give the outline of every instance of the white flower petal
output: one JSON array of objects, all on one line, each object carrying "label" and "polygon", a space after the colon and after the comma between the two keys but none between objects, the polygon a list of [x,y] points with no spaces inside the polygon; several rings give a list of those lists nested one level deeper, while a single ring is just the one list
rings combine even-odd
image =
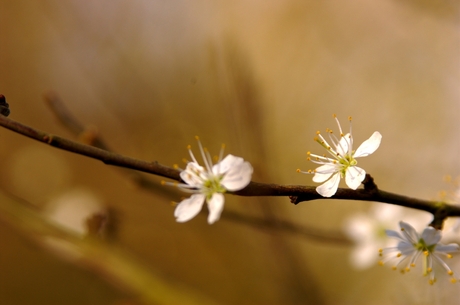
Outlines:
[{"label": "white flower petal", "polygon": [[342,156],[344,156],[352,149],[351,144],[351,138],[350,140],[351,135],[348,133],[341,137],[338,144],[336,148],[336,152]]},{"label": "white flower petal", "polygon": [[401,217],[404,212],[405,211],[403,207],[389,204],[378,203],[374,203],[370,211],[374,218],[381,222],[386,223],[391,226],[394,222],[395,227],[397,224],[397,219],[401,219]]},{"label": "white flower petal", "polygon": [[363,243],[374,239],[375,221],[368,216],[367,214],[363,213],[356,213],[351,216],[344,221],[343,229],[348,236],[355,241]]},{"label": "white flower petal", "polygon": [[208,219],[208,223],[212,225],[215,221],[219,220],[221,214],[223,210],[224,204],[224,198],[223,194],[219,193],[214,193],[210,200],[207,201],[209,212]]},{"label": "white flower petal", "polygon": [[[401,229],[403,230],[402,235],[408,242],[414,244],[418,242],[420,238],[418,234],[414,228],[409,224],[405,222],[401,221],[400,222],[399,224]],[[403,233],[406,232],[406,234]]]},{"label": "white flower petal", "polygon": [[323,184],[317,187],[316,190],[321,196],[326,197],[330,197],[334,195],[337,191],[338,186],[340,181],[340,173],[336,173],[327,181]]},{"label": "white flower petal", "polygon": [[348,187],[354,190],[356,190],[360,185],[364,179],[366,174],[365,170],[359,167],[355,166],[351,166],[347,168],[345,176],[345,180]]},{"label": "white flower petal", "polygon": [[426,227],[422,233],[421,237],[425,242],[428,246],[436,244],[440,241],[442,236],[441,231],[439,231],[432,227]]},{"label": "white flower petal", "polygon": [[414,246],[413,244],[406,241],[400,241],[397,246],[398,249],[402,255],[407,256],[412,254],[418,251]]},{"label": "white flower petal", "polygon": [[375,243],[368,243],[358,244],[352,252],[350,257],[352,265],[357,269],[362,270],[371,267],[375,263],[378,258],[376,254],[376,250],[379,246]]},{"label": "white flower petal", "polygon": [[401,241],[405,241],[406,239],[401,236],[399,232],[392,230],[385,230],[385,234],[389,237],[392,238],[396,238],[400,240]]},{"label": "white flower petal", "polygon": [[228,170],[221,181],[221,183],[227,190],[231,191],[235,191],[240,190],[247,186],[250,182],[252,178],[253,168],[249,162],[244,162],[237,167],[233,167]]},{"label": "white flower petal", "polygon": [[205,198],[205,194],[194,194],[189,198],[184,200],[178,204],[174,212],[175,217],[177,222],[185,222],[191,219],[197,215],[200,211],[204,202]]},{"label": "white flower petal", "polygon": [[203,167],[202,167],[198,164],[193,162],[189,162],[186,167],[186,169],[181,172],[180,175],[181,179],[187,184],[191,186],[199,188],[203,183],[203,179],[205,174],[205,171]]},{"label": "white flower petal", "polygon": [[239,167],[244,161],[244,159],[240,157],[237,157],[233,155],[229,154],[220,162],[216,164],[212,167],[212,171],[214,175],[220,175],[225,173],[230,170],[230,169]]},{"label": "white flower petal", "polygon": [[443,245],[437,245],[435,249],[435,252],[445,253],[449,253],[456,252],[460,251],[460,246],[457,244],[455,244],[451,243],[453,244]]},{"label": "white flower petal", "polygon": [[377,150],[381,142],[382,137],[380,133],[376,131],[372,135],[369,139],[365,141],[361,144],[353,155],[354,158],[363,157],[365,157],[371,154]]},{"label": "white flower petal", "polygon": [[334,164],[326,164],[316,168],[315,173],[315,174],[312,180],[317,183],[321,183],[329,179],[329,178],[332,174],[337,172],[338,170],[337,166]]}]

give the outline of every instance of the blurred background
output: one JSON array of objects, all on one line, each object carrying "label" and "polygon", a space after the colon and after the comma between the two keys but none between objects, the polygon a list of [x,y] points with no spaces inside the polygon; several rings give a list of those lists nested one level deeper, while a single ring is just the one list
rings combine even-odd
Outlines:
[{"label": "blurred background", "polygon": [[[62,126],[42,98],[50,90],[58,94],[69,111],[91,130],[97,130],[111,148],[121,154],[170,166],[188,157],[186,146],[196,147],[194,136],[199,135],[204,145],[216,155],[224,142],[228,153],[244,157],[255,167],[253,180],[272,183],[314,185],[309,176],[296,173],[297,167],[307,171],[315,165],[306,161],[306,151],[323,153],[313,138],[317,130],[337,129],[331,114],[335,113],[346,127],[348,116],[353,116],[354,143],[361,143],[377,130],[384,136],[380,148],[372,156],[359,161],[381,189],[424,199],[436,199],[439,191],[446,188],[443,175],[460,175],[460,104],[460,4],[453,0],[297,1],[196,1],[116,0],[86,1],[64,0],[20,1],[0,0],[0,93],[5,95],[11,109],[11,118],[44,131],[77,140],[76,136]],[[419,270],[403,275],[381,266],[356,269],[350,260],[354,247],[342,229],[350,216],[369,212],[373,203],[331,200],[321,200],[292,205],[287,198],[227,196],[222,219],[210,227],[206,221],[206,208],[191,222],[176,224],[170,201],[180,201],[183,194],[171,187],[161,187],[159,177],[150,177],[156,186],[149,190],[134,185],[123,172],[99,162],[38,143],[2,128],[0,132],[1,201],[13,208],[25,205],[30,213],[16,211],[23,224],[6,214],[0,216],[0,297],[2,304],[187,304],[300,304],[460,304],[460,290],[443,276],[431,287]],[[80,244],[78,236],[87,234],[86,219],[102,214],[106,228],[102,242]],[[424,223],[430,222],[428,214],[404,212]],[[29,225],[39,219],[63,226]],[[281,228],[285,221],[297,228],[297,233]],[[392,219],[394,228],[400,219]]]}]

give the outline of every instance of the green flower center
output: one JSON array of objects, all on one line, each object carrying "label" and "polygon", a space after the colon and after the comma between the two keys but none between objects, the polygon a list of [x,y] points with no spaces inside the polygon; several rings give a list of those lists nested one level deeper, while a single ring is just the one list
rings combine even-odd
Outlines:
[{"label": "green flower center", "polygon": [[414,245],[417,250],[422,252],[427,251],[430,253],[432,253],[434,250],[436,246],[436,244],[431,245],[427,245],[425,241],[422,238],[418,241],[419,242]]},{"label": "green flower center", "polygon": [[221,183],[222,178],[223,180],[223,176],[213,176],[209,178],[211,179],[206,180],[203,184],[204,188],[204,192],[206,195],[207,200],[208,199],[212,199],[211,198],[214,193],[226,193],[226,189]]}]

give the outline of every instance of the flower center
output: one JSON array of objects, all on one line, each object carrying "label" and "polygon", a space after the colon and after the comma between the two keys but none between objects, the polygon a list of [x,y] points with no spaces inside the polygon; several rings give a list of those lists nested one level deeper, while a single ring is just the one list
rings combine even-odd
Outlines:
[{"label": "flower center", "polygon": [[434,250],[436,246],[436,244],[432,245],[427,245],[424,239],[420,238],[420,239],[414,246],[417,250],[423,252],[427,251],[428,253],[432,253]]},{"label": "flower center", "polygon": [[220,183],[223,177],[224,176],[217,176],[211,175],[208,179],[204,181],[203,186],[204,193],[205,193],[207,198],[210,199],[214,193],[224,193],[226,192],[226,188]]}]

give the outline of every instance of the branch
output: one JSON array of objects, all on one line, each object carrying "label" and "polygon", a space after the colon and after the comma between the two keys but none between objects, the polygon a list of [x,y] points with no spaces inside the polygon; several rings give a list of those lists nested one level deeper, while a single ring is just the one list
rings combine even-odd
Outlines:
[{"label": "branch", "polygon": [[[275,229],[279,231],[293,234],[297,234],[307,238],[322,242],[330,242],[347,245],[352,243],[345,235],[340,232],[321,230],[312,227],[300,226],[286,221],[280,220],[274,221],[270,219],[249,216],[234,212],[228,211],[220,217],[223,220],[227,220],[253,226],[262,229]],[[74,135],[85,143],[108,151],[112,151],[109,146],[94,128],[85,128],[83,124],[68,110],[59,96],[54,92],[49,92],[44,95],[45,101],[61,124]],[[136,185],[157,194],[160,193],[169,197],[176,195],[172,190],[177,190],[173,188],[166,188],[135,171],[122,168],[122,174],[129,179]]]},{"label": "branch", "polygon": [[[44,132],[25,125],[1,115],[0,116],[0,125],[8,129],[25,136],[57,148],[99,160],[106,164],[132,169],[139,171],[156,175],[181,182],[179,171],[173,168],[162,165],[156,161],[152,162],[148,162],[125,156],[99,148],[83,144],[55,135]],[[371,176],[367,175],[365,181],[363,181],[364,189],[353,190],[349,189],[339,188],[337,192],[331,199],[338,199],[368,201],[387,203],[401,206],[425,211],[433,214],[435,218],[432,225],[439,228],[446,217],[460,216],[460,207],[448,204],[413,198],[384,191],[378,189]],[[308,201],[325,198],[318,194],[313,186],[286,185],[251,182],[247,187],[239,191],[229,193],[241,196],[289,196],[292,203],[297,204],[304,201]]]},{"label": "branch", "polygon": [[25,136],[60,149],[82,155],[99,160],[106,164],[132,169],[179,181],[180,181],[179,171],[173,168],[162,165],[156,161],[152,162],[148,162],[125,156],[112,152],[88,145],[80,143],[55,135],[38,130],[3,116],[0,116],[0,125],[8,129]]},{"label": "branch", "polygon": [[[70,112],[60,98],[55,92],[51,91],[43,95],[46,103],[60,123],[76,137],[84,143],[107,151],[113,151],[100,136],[95,128],[87,128],[74,116]],[[129,179],[134,185],[152,192],[156,194],[160,193],[166,196],[172,196],[174,192],[169,188],[165,188],[154,181],[135,171],[123,168],[121,170],[125,177]]]}]

